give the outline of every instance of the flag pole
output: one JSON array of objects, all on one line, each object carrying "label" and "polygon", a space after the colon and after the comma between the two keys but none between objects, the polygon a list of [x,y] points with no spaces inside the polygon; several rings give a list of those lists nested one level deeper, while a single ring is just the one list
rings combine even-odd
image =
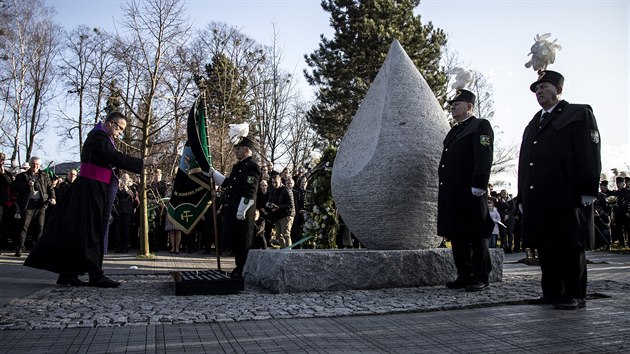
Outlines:
[{"label": "flag pole", "polygon": [[[217,224],[216,192],[216,188],[214,180],[211,176],[209,179],[211,190],[211,207],[213,227],[215,249],[217,262],[217,267],[218,271],[221,271],[220,249],[219,244],[219,236]],[[206,139],[210,136],[209,127],[209,118],[207,113],[207,109],[205,87],[202,82],[201,97],[201,101],[202,107],[204,114],[206,134]],[[207,154],[211,159],[210,143],[211,142],[207,141]]]}]

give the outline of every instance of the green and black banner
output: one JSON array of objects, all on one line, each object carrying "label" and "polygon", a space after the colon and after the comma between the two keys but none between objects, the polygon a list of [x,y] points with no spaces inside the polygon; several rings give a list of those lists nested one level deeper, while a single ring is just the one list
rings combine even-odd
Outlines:
[{"label": "green and black banner", "polygon": [[206,126],[205,102],[199,100],[190,111],[187,126],[188,140],[184,148],[174,183],[173,192],[169,201],[167,211],[169,220],[180,230],[185,233],[189,233],[204,216],[213,199],[214,185],[211,177],[204,175],[201,171],[208,171],[212,164],[211,154]]}]

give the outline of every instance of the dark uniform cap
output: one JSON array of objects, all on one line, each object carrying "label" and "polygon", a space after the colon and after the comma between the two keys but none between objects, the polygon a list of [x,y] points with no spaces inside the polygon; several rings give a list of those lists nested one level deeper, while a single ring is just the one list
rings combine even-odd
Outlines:
[{"label": "dark uniform cap", "polygon": [[541,71],[536,82],[532,83],[530,86],[530,91],[534,92],[537,85],[542,82],[549,82],[555,85],[559,86],[563,86],[564,81],[564,77],[560,73],[553,71],[545,70],[547,71]]},{"label": "dark uniform cap", "polygon": [[624,177],[622,176],[618,176],[618,178],[617,176],[615,180],[617,184],[618,183],[624,182]]},{"label": "dark uniform cap", "polygon": [[601,182],[600,180],[600,185],[603,186],[608,186],[608,181],[606,180],[602,180]]},{"label": "dark uniform cap", "polygon": [[249,148],[251,151],[256,150],[256,144],[250,139],[246,137],[242,137],[241,140],[234,146],[237,147],[244,146]]},{"label": "dark uniform cap", "polygon": [[448,101],[449,105],[456,101],[464,101],[470,103],[474,105],[475,103],[476,96],[470,91],[463,89],[458,89],[455,95],[452,99]]}]

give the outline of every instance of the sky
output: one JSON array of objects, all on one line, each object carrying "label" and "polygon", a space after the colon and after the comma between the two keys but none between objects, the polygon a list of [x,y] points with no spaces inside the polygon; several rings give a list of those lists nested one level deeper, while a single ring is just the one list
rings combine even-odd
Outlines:
[{"label": "sky", "polygon": [[[457,52],[460,60],[470,68],[481,72],[488,78],[494,89],[495,115],[492,121],[499,144],[519,146],[524,128],[540,108],[528,86],[537,79],[536,71],[524,67],[536,34],[551,33],[550,40],[556,39],[562,48],[557,54],[555,63],[547,68],[564,74],[563,98],[570,102],[591,105],[598,121],[602,143],[602,158],[603,170],[610,178],[610,169],[616,167],[622,170],[630,170],[630,87],[629,83],[630,59],[630,0],[519,0],[424,0],[414,12],[422,17],[422,23],[432,22],[435,27],[443,29],[448,35],[449,48]],[[260,43],[270,45],[273,40],[274,24],[283,50],[284,68],[299,78],[305,97],[312,97],[313,89],[305,83],[302,72],[306,66],[302,56],[312,53],[318,46],[322,34],[330,39],[333,32],[329,25],[329,15],[321,9],[320,0],[187,0],[185,6],[194,26],[199,28],[212,21],[220,21],[236,27]],[[57,20],[68,30],[82,24],[101,27],[110,30],[120,29],[121,5],[125,1],[113,0],[45,0],[47,5],[57,9]],[[517,171],[512,172],[498,179],[513,180]],[[514,191],[516,185],[507,188]]]}]

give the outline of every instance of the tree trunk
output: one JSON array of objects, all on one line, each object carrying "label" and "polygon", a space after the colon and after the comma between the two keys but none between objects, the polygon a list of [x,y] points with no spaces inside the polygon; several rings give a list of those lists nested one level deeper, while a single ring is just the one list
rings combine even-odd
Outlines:
[{"label": "tree trunk", "polygon": [[[140,224],[139,231],[140,235],[139,246],[139,254],[145,256],[150,256],[150,251],[148,235],[149,230],[148,215],[148,206],[146,189],[147,185],[147,168],[145,167],[142,172],[140,176]],[[143,155],[146,156],[146,149],[144,149]],[[145,145],[146,147],[146,140]]]}]

